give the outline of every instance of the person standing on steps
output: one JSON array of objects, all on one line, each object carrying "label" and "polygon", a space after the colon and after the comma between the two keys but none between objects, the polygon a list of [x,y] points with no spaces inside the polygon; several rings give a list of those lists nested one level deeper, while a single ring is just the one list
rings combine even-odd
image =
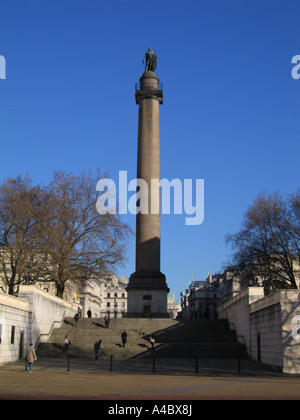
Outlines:
[{"label": "person standing on steps", "polygon": [[150,340],[149,340],[151,344],[152,348],[153,349],[154,349],[155,341],[156,341],[153,335],[151,335]]},{"label": "person standing on steps", "polygon": [[122,345],[124,349],[127,342],[127,332],[125,329],[121,335],[122,341]]},{"label": "person standing on steps", "polygon": [[109,314],[107,313],[105,317],[105,328],[109,328],[110,318]]},{"label": "person standing on steps", "polygon": [[68,351],[69,350],[69,346],[70,342],[69,335],[70,334],[66,333],[64,339],[64,351]]}]

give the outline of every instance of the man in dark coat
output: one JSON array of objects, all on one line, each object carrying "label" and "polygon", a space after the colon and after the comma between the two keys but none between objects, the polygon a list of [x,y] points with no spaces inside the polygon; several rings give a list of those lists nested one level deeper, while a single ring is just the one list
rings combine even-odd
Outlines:
[{"label": "man in dark coat", "polygon": [[125,329],[121,335],[123,348],[124,348],[127,342],[127,333]]}]

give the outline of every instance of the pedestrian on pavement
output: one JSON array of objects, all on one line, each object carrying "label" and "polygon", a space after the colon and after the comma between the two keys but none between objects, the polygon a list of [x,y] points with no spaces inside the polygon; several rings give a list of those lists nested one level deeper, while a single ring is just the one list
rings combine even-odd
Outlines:
[{"label": "pedestrian on pavement", "polygon": [[124,349],[127,342],[127,332],[125,329],[121,335],[122,341],[122,345]]},{"label": "pedestrian on pavement", "polygon": [[79,318],[79,314],[77,312],[74,317],[75,325],[76,328],[78,325]]},{"label": "pedestrian on pavement", "polygon": [[30,343],[30,346],[28,347],[26,356],[27,360],[27,369],[31,374],[32,369],[32,365],[37,359],[35,351],[33,347],[33,343]]}]

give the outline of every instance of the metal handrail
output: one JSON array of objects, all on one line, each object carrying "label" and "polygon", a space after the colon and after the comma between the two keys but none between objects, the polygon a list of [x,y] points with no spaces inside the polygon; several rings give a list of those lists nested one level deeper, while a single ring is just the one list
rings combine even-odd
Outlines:
[{"label": "metal handrail", "polygon": [[38,345],[39,345],[41,337],[44,336],[48,336],[48,337],[52,334],[54,327],[55,324],[62,324],[64,320],[66,313],[66,311],[64,311],[61,321],[53,321],[52,325],[50,329],[49,333],[44,333],[40,334],[36,342],[35,347],[36,349]]}]

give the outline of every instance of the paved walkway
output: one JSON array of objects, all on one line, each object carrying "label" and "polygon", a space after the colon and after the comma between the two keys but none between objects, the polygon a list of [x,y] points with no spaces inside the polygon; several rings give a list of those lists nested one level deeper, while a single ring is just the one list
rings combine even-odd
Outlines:
[{"label": "paved walkway", "polygon": [[66,359],[39,359],[33,367],[32,373],[25,372],[25,366],[23,361],[0,366],[0,399],[96,399],[109,401],[114,400],[174,400],[237,399],[295,399],[300,400],[300,376],[285,375],[274,371],[267,367],[248,360],[242,360],[240,366],[236,360],[199,360],[197,372],[195,360],[156,360],[154,367],[152,360],[123,361],[114,361],[111,367],[110,361],[86,359],[71,359],[69,367]]}]

